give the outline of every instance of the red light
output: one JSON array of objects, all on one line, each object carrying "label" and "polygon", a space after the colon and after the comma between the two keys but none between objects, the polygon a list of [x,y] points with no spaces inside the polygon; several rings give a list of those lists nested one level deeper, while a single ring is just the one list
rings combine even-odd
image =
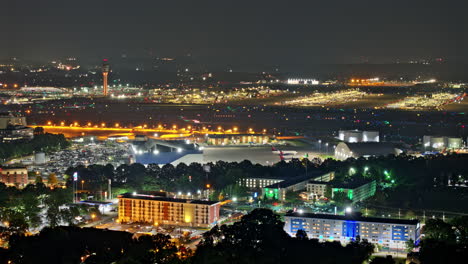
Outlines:
[{"label": "red light", "polygon": [[103,59],[104,62],[107,62],[109,60],[107,59]]}]

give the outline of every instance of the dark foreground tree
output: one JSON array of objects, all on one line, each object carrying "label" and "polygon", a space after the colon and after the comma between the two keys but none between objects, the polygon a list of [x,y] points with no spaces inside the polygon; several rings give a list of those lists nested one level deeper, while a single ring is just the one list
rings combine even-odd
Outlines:
[{"label": "dark foreground tree", "polygon": [[301,236],[301,239],[290,237],[283,229],[284,223],[281,221],[279,216],[267,209],[256,209],[249,214],[243,217],[241,221],[229,226],[224,225],[220,227],[216,227],[204,234],[203,240],[199,245],[195,254],[192,260],[194,264],[203,263],[209,264],[212,263],[257,263],[303,263],[305,256],[313,256],[314,263],[360,263],[369,258],[373,250],[373,246],[367,242],[353,242],[344,247],[338,242],[329,242],[321,243],[317,240],[313,239],[309,240],[306,236]]},{"label": "dark foreground tree", "polygon": [[137,240],[131,233],[103,230],[91,228],[63,227],[45,228],[38,235],[30,236],[15,235],[10,238],[10,248],[7,254],[14,263],[22,263],[26,264],[33,263],[104,263],[182,263],[177,254],[177,247],[170,240],[171,237],[159,234],[155,236],[140,236]]}]

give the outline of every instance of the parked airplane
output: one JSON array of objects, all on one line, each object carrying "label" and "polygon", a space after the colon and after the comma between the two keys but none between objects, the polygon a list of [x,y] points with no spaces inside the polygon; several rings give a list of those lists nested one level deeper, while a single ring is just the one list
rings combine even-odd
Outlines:
[{"label": "parked airplane", "polygon": [[291,150],[282,150],[276,149],[272,144],[272,152],[273,154],[290,155],[296,155],[297,153],[297,151]]}]

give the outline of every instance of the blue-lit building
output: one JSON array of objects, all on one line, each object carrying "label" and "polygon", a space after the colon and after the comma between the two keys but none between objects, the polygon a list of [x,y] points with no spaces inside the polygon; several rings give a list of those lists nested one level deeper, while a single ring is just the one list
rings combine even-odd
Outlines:
[{"label": "blue-lit building", "polygon": [[371,243],[380,245],[384,250],[401,250],[405,249],[405,242],[411,239],[416,242],[419,242],[420,232],[420,225],[418,220],[408,220],[384,218],[364,217],[358,213],[343,215],[315,214],[311,213],[300,213],[294,212],[285,215],[285,224],[284,229],[290,236],[295,236],[296,232],[301,229],[307,232],[309,238],[314,239],[318,239],[321,241],[338,241],[344,244],[354,240],[359,236],[362,239],[366,239]]}]

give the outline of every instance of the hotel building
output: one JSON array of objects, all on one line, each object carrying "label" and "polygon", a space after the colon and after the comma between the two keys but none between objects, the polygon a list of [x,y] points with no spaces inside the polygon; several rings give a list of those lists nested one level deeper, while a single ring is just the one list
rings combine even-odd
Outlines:
[{"label": "hotel building", "polygon": [[411,239],[416,242],[420,239],[420,225],[418,220],[407,220],[384,218],[364,217],[359,213],[343,215],[330,215],[326,214],[298,213],[295,212],[284,215],[285,223],[284,230],[291,236],[295,236],[298,230],[303,230],[307,232],[309,238],[314,239],[318,239],[321,241],[338,241],[344,244],[356,239],[358,236],[362,239],[366,239],[371,243],[380,245],[383,249],[390,250],[401,250],[405,248],[405,242]]},{"label": "hotel building", "polygon": [[28,178],[28,172],[26,168],[27,167],[2,167],[4,168],[0,168],[0,182],[4,183],[5,185],[23,187],[27,185],[29,183]]},{"label": "hotel building", "polygon": [[220,202],[170,198],[151,195],[126,193],[118,196],[119,203],[119,207],[118,211],[119,215],[118,220],[123,223],[138,222],[150,223],[156,225],[169,225],[182,226],[203,227],[208,228],[216,224],[219,219]]}]

